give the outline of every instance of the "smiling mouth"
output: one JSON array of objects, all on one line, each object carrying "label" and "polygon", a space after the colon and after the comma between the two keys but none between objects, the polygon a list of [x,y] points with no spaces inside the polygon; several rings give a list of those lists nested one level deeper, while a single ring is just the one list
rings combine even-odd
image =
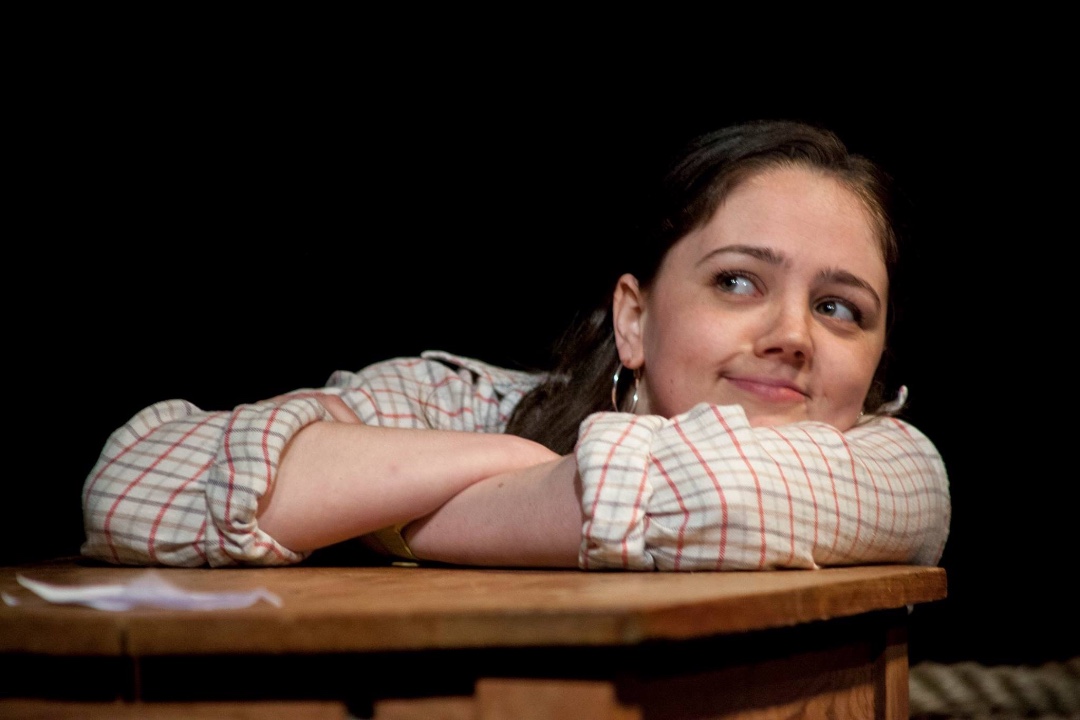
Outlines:
[{"label": "smiling mouth", "polygon": [[806,393],[790,384],[782,381],[760,380],[741,378],[732,378],[726,378],[733,386],[757,399],[765,402],[787,404],[804,401],[809,397]]}]

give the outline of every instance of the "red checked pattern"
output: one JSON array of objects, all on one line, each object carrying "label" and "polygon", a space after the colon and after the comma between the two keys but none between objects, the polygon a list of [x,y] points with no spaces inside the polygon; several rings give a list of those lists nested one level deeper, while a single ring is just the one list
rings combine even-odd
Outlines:
[{"label": "red checked pattern", "polygon": [[[892,418],[877,419],[843,434],[823,424],[803,423],[776,428],[750,428],[741,408],[702,405],[673,419],[598,412],[583,423],[576,454],[585,490],[581,501],[586,515],[579,564],[584,569],[734,570],[882,562],[938,563],[947,537],[950,511],[947,475],[935,446],[912,426]],[[273,483],[281,451],[293,435],[309,423],[332,419],[312,393],[338,394],[367,425],[502,433],[515,405],[540,377],[440,352],[426,352],[422,357],[388,360],[356,372],[336,371],[324,388],[299,390],[276,399],[211,413],[182,400],[167,400],[144,409],[110,437],[84,487],[85,555],[117,564],[187,566],[282,565],[300,562],[306,554],[292,552],[261,531],[256,520],[257,503]]]},{"label": "red checked pattern", "polygon": [[843,434],[825,423],[805,422],[773,428],[751,428],[741,407],[701,405],[673,418],[598,412],[584,422],[576,453],[583,484],[584,532],[579,564],[582,568],[681,571],[778,569],[889,562],[934,565],[940,560],[948,534],[951,510],[946,469],[934,445],[911,425],[890,417],[874,419]]}]

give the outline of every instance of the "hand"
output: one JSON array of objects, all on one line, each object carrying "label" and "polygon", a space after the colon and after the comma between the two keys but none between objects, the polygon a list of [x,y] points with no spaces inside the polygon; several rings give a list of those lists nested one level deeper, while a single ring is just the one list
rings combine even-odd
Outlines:
[{"label": "hand", "polygon": [[324,408],[328,411],[335,421],[356,424],[362,424],[360,419],[357,415],[339,396],[322,393],[317,393],[316,398]]},{"label": "hand", "polygon": [[265,401],[274,404],[278,404],[299,396],[306,397],[314,397],[327,411],[335,421],[356,424],[362,424],[358,415],[337,395],[319,392],[302,394],[294,393],[278,395]]}]

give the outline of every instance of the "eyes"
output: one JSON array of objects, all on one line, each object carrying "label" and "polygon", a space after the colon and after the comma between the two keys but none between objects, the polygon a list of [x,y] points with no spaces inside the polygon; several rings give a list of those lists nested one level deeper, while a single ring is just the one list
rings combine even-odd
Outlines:
[{"label": "eyes", "polygon": [[716,275],[714,282],[723,291],[739,295],[752,295],[756,293],[757,289],[753,280],[749,275],[741,274],[734,272],[722,271]]},{"label": "eyes", "polygon": [[[714,283],[723,293],[739,296],[751,297],[760,296],[764,294],[760,287],[761,283],[753,274],[741,271],[729,271],[725,270],[717,273],[714,278]],[[861,324],[864,316],[861,310],[856,303],[842,298],[834,297],[826,297],[815,302],[813,308],[816,313],[847,323]]]},{"label": "eyes", "polygon": [[839,299],[832,298],[819,302],[814,309],[822,314],[842,320],[847,322],[860,323],[862,319],[862,312],[854,305]]}]

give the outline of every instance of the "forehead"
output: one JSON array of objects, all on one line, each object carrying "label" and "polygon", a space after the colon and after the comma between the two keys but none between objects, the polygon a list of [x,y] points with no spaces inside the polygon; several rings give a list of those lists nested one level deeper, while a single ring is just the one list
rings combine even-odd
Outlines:
[{"label": "forehead", "polygon": [[887,273],[875,219],[859,195],[833,176],[810,168],[786,167],[769,169],[749,177],[732,190],[706,224],[690,233],[672,247],[672,253],[693,261],[727,245],[755,245],[772,248],[790,260],[824,267],[844,269],[859,275],[884,290],[887,286]]}]

